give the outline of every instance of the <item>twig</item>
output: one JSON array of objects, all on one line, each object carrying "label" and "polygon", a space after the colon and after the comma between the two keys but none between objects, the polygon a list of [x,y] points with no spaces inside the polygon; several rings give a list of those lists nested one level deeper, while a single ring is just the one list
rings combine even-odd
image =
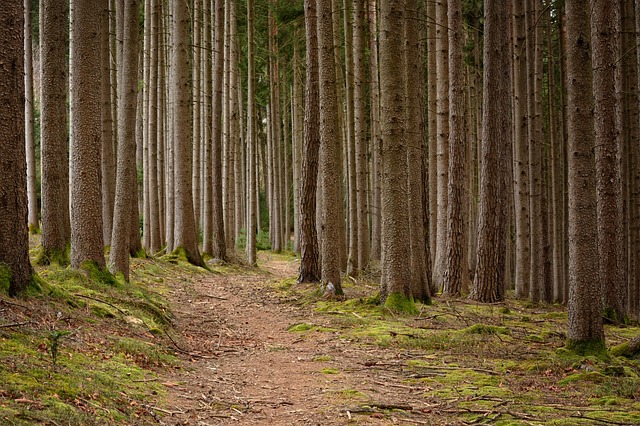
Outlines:
[{"label": "twig", "polygon": [[211,298],[219,300],[228,300],[227,298],[219,296],[217,296],[209,294],[202,294],[202,296]]},{"label": "twig", "polygon": [[153,382],[159,380],[156,378],[151,378],[149,379],[140,379],[132,380],[132,382],[137,383],[142,383]]},{"label": "twig", "polygon": [[143,406],[147,409],[150,410],[154,410],[168,415],[183,414],[184,414],[184,411],[173,411],[167,410],[157,407],[144,404]]},{"label": "twig", "polygon": [[106,413],[110,413],[111,412],[107,409],[89,400],[79,397],[77,397],[77,399],[88,404],[93,406],[106,412]]},{"label": "twig", "polygon": [[572,418],[578,418],[591,420],[600,422],[608,424],[619,425],[631,425],[631,423],[625,422],[618,422],[595,417],[591,417],[580,415],[571,415]]},{"label": "twig", "polygon": [[21,326],[26,325],[31,323],[33,321],[25,321],[27,322],[18,323],[14,323],[10,324],[0,325],[0,328],[9,328]]},{"label": "twig", "polygon": [[3,303],[8,305],[12,305],[27,310],[31,310],[29,307],[18,303],[14,302],[1,298],[0,299],[0,303]]},{"label": "twig", "polygon": [[407,411],[412,411],[413,407],[409,405],[404,404],[382,403],[369,403],[365,405],[367,405],[371,407],[373,407],[385,410],[393,410],[395,409]]},{"label": "twig", "polygon": [[80,294],[76,293],[75,296],[84,298],[96,301],[105,304],[114,308],[124,315],[128,315],[127,313],[120,308],[113,304],[109,302],[93,297]]},{"label": "twig", "polygon": [[194,357],[205,359],[215,359],[215,357],[207,356],[194,353],[188,351],[180,347],[177,343],[166,331],[167,330],[163,330],[164,333],[169,339],[178,351],[189,356]]}]

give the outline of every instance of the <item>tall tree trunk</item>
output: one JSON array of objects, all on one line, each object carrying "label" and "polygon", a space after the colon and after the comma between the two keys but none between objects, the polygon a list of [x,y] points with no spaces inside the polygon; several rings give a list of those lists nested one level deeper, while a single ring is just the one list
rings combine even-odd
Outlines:
[{"label": "tall tree trunk", "polygon": [[569,267],[568,346],[579,352],[600,347],[604,350],[604,334],[601,313],[601,290],[598,279],[597,229],[592,225],[597,216],[596,205],[596,174],[594,152],[594,110],[592,65],[590,47],[589,0],[575,0],[566,4],[567,16],[567,45],[568,119],[569,179],[568,183],[569,201]]},{"label": "tall tree trunk", "polygon": [[135,153],[136,146],[135,139],[136,111],[137,107],[137,89],[139,34],[138,26],[139,10],[138,0],[120,2],[124,10],[124,47],[119,66],[122,68],[122,79],[119,84],[118,109],[118,153],[116,191],[112,243],[109,260],[111,273],[121,272],[126,280],[129,281],[129,263],[131,227],[138,224],[131,221],[134,200],[137,196],[137,191],[133,191],[137,177]]},{"label": "tall tree trunk", "polygon": [[320,141],[321,145],[319,163],[319,169],[323,195],[322,206],[321,241],[322,257],[322,281],[328,289],[332,287],[336,294],[342,294],[340,271],[340,237],[339,222],[343,219],[338,215],[339,211],[336,207],[342,202],[339,197],[340,173],[336,168],[340,165],[340,150],[337,123],[337,110],[339,105],[337,101],[336,90],[336,80],[334,56],[332,11],[330,2],[318,0],[316,4],[318,16],[317,24],[319,61],[318,60],[319,90],[319,112]]},{"label": "tall tree trunk", "polygon": [[190,103],[191,89],[189,85],[189,37],[188,33],[189,25],[188,4],[187,0],[172,0],[173,10],[173,26],[172,86],[174,99],[173,138],[175,172],[175,249],[183,249],[189,262],[199,266],[205,266],[198,249],[191,185],[192,151],[192,129],[190,111]]},{"label": "tall tree trunk", "polygon": [[468,264],[466,255],[467,243],[467,234],[465,223],[465,212],[467,204],[467,195],[465,172],[466,165],[465,158],[466,151],[464,113],[464,85],[462,55],[462,9],[461,0],[448,0],[449,60],[449,152],[448,189],[446,247],[446,266],[443,283],[443,293],[452,296],[457,296],[469,288],[469,281]]},{"label": "tall tree trunk", "polygon": [[436,19],[436,1],[431,1],[427,3],[427,98],[428,136],[428,192],[429,222],[430,226],[429,233],[430,237],[429,242],[430,246],[431,260],[434,264],[437,250],[438,220],[438,184],[439,180],[438,173],[438,158],[437,154],[438,146],[438,129],[437,110],[438,106],[437,99],[437,44],[436,40],[438,23]]},{"label": "tall tree trunk", "polygon": [[407,238],[409,227],[408,211],[405,205],[407,194],[407,148],[404,143],[406,136],[404,95],[405,85],[405,50],[403,46],[405,18],[405,2],[401,0],[389,0],[381,3],[380,16],[380,80],[381,102],[382,172],[382,235],[383,243],[381,257],[382,274],[381,279],[381,299],[383,303],[394,298],[411,296],[410,274],[405,261],[410,258],[411,247]]},{"label": "tall tree trunk", "polygon": [[509,47],[509,39],[503,36],[509,31],[509,10],[498,0],[485,0],[484,39],[483,118],[483,129],[480,150],[480,184],[479,217],[477,236],[477,263],[471,299],[491,303],[505,299],[505,280],[507,224],[507,192],[511,183],[510,169],[504,166],[509,160],[512,127],[509,98],[511,91]]},{"label": "tall tree trunk", "polygon": [[247,114],[247,184],[247,199],[246,252],[248,262],[251,266],[256,265],[256,234],[258,225],[256,212],[259,207],[259,202],[257,184],[257,166],[258,162],[256,133],[255,124],[255,81],[254,77],[255,73],[255,59],[254,20],[254,8],[253,0],[247,0]]},{"label": "tall tree trunk", "polygon": [[222,175],[222,112],[223,56],[224,39],[223,35],[224,23],[224,6],[222,0],[214,0],[214,14],[215,18],[214,29],[215,42],[213,52],[216,53],[214,62],[213,79],[212,122],[212,183],[212,189],[213,239],[212,256],[216,259],[227,260],[223,210]]},{"label": "tall tree trunk", "polygon": [[369,54],[370,86],[369,90],[370,96],[370,107],[371,171],[371,260],[380,260],[381,232],[380,167],[381,167],[380,156],[380,106],[379,99],[380,95],[379,86],[378,51],[378,42],[376,0],[369,0],[368,6],[369,20]]},{"label": "tall tree trunk", "polygon": [[591,24],[594,99],[596,172],[597,176],[597,195],[599,270],[599,281],[602,287],[603,302],[605,315],[615,321],[622,321],[626,315],[624,304],[626,288],[623,273],[623,231],[621,167],[621,151],[619,143],[616,111],[617,99],[610,94],[616,93],[616,75],[619,28],[619,4],[594,0],[592,6],[593,11]]},{"label": "tall tree trunk", "polygon": [[101,163],[102,183],[103,234],[104,244],[107,246],[111,245],[111,239],[115,193],[116,166],[115,162],[114,125],[112,113],[111,74],[110,41],[110,29],[109,25],[110,15],[109,5],[105,2],[102,12],[101,41],[101,125],[102,153]]},{"label": "tall tree trunk", "polygon": [[34,107],[33,68],[33,59],[31,13],[31,6],[32,0],[24,0],[24,88],[25,102],[24,106],[25,114],[25,138],[26,160],[27,186],[28,210],[28,225],[30,232],[35,232],[39,230],[37,188],[36,163],[35,151],[36,147],[35,140]]},{"label": "tall tree trunk", "polygon": [[[203,68],[202,54],[204,47],[201,43],[203,39],[202,35],[203,31],[203,0],[194,0],[193,3],[193,16],[192,23],[194,44],[193,42],[192,85],[192,102],[193,120],[192,124],[193,128],[193,162],[192,185],[192,194],[194,206],[194,215],[196,223],[196,228],[200,230],[201,212],[201,187],[203,163],[201,156],[203,144],[203,140],[201,132],[203,128],[203,121],[208,118],[201,113],[202,109],[202,82],[201,77],[204,73],[202,72]],[[206,2],[211,0],[204,0]]]},{"label": "tall tree trunk", "polygon": [[438,206],[436,232],[436,251],[433,269],[433,283],[436,288],[442,288],[444,281],[444,276],[446,268],[446,248],[448,192],[449,179],[448,175],[449,169],[449,76],[447,4],[446,0],[438,0],[436,7],[436,65],[437,85],[437,205]]},{"label": "tall tree trunk", "polygon": [[513,24],[514,34],[513,38],[514,82],[514,167],[514,203],[516,235],[515,244],[515,283],[516,297],[521,298],[528,297],[530,274],[530,262],[529,183],[529,153],[527,95],[527,68],[526,23],[524,2],[516,1],[513,5]]},{"label": "tall tree trunk", "polygon": [[418,28],[419,20],[419,6],[416,0],[406,0],[406,6],[404,30],[406,63],[404,81],[404,94],[406,101],[406,119],[407,157],[406,162],[407,178],[407,198],[405,206],[409,222],[410,270],[411,296],[416,300],[429,303],[431,298],[430,281],[431,277],[429,244],[425,237],[429,235],[425,231],[424,214],[425,204],[423,204],[425,187],[423,177],[423,159],[425,155],[424,134],[425,128],[421,109],[424,103],[421,90],[415,90],[423,84],[423,77],[420,33]]},{"label": "tall tree trunk", "polygon": [[358,263],[359,272],[367,268],[370,256],[370,239],[368,193],[368,175],[367,171],[369,146],[367,138],[366,99],[365,37],[366,31],[365,8],[365,2],[361,0],[354,0],[352,5],[353,9],[353,32],[354,110],[355,167],[356,177],[357,213],[357,243]]},{"label": "tall tree trunk", "polygon": [[41,112],[41,196],[43,257],[38,261],[47,264],[51,262],[68,263],[67,250],[68,235],[66,231],[69,227],[68,177],[66,88],[67,84],[67,63],[65,58],[66,46],[66,22],[68,22],[68,3],[54,0],[41,0],[40,9]]},{"label": "tall tree trunk", "polygon": [[318,41],[316,7],[316,0],[305,0],[306,62],[305,115],[304,124],[304,139],[303,137],[300,194],[300,241],[301,261],[298,282],[316,282],[320,280],[321,276],[319,253],[316,226],[316,191],[318,179],[318,161],[320,146],[320,139],[318,67]]},{"label": "tall tree trunk", "polygon": [[102,230],[101,164],[100,93],[100,81],[95,78],[100,75],[100,30],[101,22],[99,13],[95,13],[93,0],[74,0],[72,12],[71,62],[73,69],[71,83],[71,108],[73,112],[71,124],[72,131],[70,172],[71,176],[71,265],[75,268],[81,268],[85,262],[93,262],[100,269],[106,267]]},{"label": "tall tree trunk", "polygon": [[9,279],[9,294],[14,296],[25,290],[31,278],[32,270],[29,258],[28,232],[27,223],[28,210],[25,141],[25,116],[24,93],[25,89],[24,70],[24,19],[23,2],[19,0],[12,0],[4,3],[0,11],[0,20],[3,24],[0,28],[0,56],[5,64],[0,69],[0,138],[3,142],[3,154],[0,158],[0,166],[4,172],[0,174],[0,270],[3,276]]}]

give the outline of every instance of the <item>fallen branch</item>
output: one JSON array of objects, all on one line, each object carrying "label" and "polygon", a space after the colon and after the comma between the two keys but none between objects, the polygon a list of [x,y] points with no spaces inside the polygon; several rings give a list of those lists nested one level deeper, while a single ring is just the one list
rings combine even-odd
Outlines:
[{"label": "fallen branch", "polygon": [[27,322],[18,323],[14,323],[10,324],[0,325],[0,328],[9,328],[21,326],[26,325],[31,323],[31,321],[25,321]]},{"label": "fallen branch", "polygon": [[204,359],[215,359],[215,357],[197,354],[192,352],[190,352],[180,347],[174,339],[168,334],[166,330],[163,330],[164,334],[168,337],[177,351],[186,355],[193,357]]},{"label": "fallen branch", "polygon": [[109,302],[90,296],[80,294],[76,293],[75,296],[92,300],[105,304],[112,307],[117,310],[122,314],[124,315],[128,315],[127,313],[117,306]]},{"label": "fallen branch", "polygon": [[626,422],[618,422],[610,420],[595,417],[591,417],[580,415],[571,415],[572,418],[588,419],[589,420],[600,422],[608,424],[619,425],[629,425],[632,423]]},{"label": "fallen branch", "polygon": [[18,303],[1,298],[0,299],[0,303],[1,303],[14,306],[19,307],[26,310],[31,310],[29,307]]}]

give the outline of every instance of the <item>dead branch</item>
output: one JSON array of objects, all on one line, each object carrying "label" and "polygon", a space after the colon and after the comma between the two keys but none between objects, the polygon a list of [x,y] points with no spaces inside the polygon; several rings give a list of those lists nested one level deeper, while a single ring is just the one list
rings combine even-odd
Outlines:
[{"label": "dead branch", "polygon": [[33,321],[25,321],[27,322],[16,323],[0,325],[0,328],[9,328],[21,326],[26,325],[31,323]]},{"label": "dead branch", "polygon": [[75,296],[92,300],[105,304],[112,307],[117,310],[122,314],[124,315],[128,315],[127,313],[117,306],[109,302],[90,296],[75,293],[74,296]]}]

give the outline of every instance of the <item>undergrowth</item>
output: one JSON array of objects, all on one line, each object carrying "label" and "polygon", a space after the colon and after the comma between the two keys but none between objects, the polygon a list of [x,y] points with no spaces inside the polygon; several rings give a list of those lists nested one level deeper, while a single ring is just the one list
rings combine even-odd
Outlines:
[{"label": "undergrowth", "polygon": [[[378,286],[365,280],[344,279],[346,300],[324,299],[314,285],[298,285],[293,278],[274,282],[272,286],[281,298],[315,311],[313,323],[290,324],[289,331],[303,334],[323,332],[336,334],[342,340],[371,352],[377,348],[395,353],[395,358],[402,359],[401,368],[384,371],[386,376],[395,375],[401,386],[426,389],[421,396],[427,405],[444,407],[439,416],[451,416],[451,423],[486,424],[550,424],[563,425],[586,424],[640,424],[640,360],[608,352],[567,349],[566,323],[567,317],[565,308],[560,306],[533,306],[513,300],[497,305],[484,305],[460,299],[434,298],[431,306],[404,300],[393,303],[394,308],[379,303]],[[640,329],[637,325],[605,325],[607,346],[611,348],[639,335]],[[375,362],[365,363],[375,369]]]}]

